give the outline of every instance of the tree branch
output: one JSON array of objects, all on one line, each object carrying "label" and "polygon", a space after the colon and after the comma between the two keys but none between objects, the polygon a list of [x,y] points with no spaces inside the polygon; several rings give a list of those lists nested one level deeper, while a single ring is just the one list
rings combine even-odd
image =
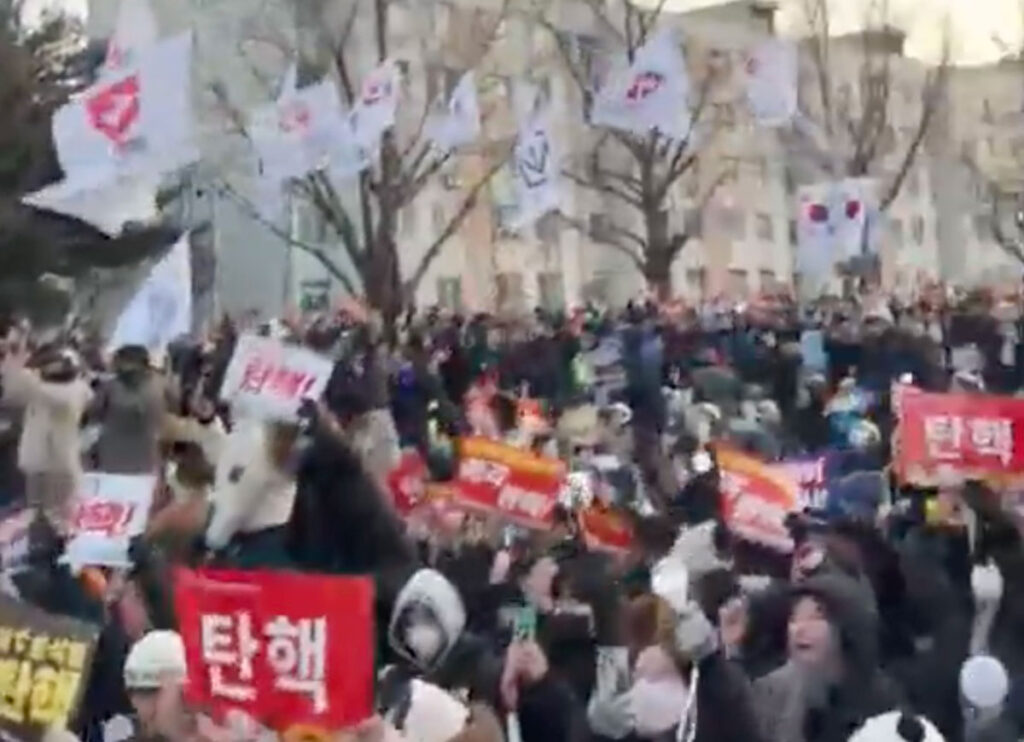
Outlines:
[{"label": "tree branch", "polygon": [[226,194],[252,219],[268,230],[273,235],[286,244],[300,250],[316,259],[332,277],[338,280],[349,293],[354,296],[362,295],[356,289],[350,277],[327,256],[322,249],[295,238],[272,221],[264,217],[245,197],[240,194],[226,181],[220,181],[221,191]]},{"label": "tree branch", "polygon": [[[628,258],[639,271],[643,272],[645,267],[643,257],[623,243],[612,241],[602,241],[601,244],[611,248]],[[558,214],[560,221],[586,236],[591,236],[590,225],[578,219],[559,212]],[[610,230],[616,233],[623,232],[633,240],[639,242],[642,251],[646,245],[645,241],[638,235],[627,230],[621,230],[613,225],[609,225]]]},{"label": "tree branch", "polygon": [[505,165],[512,153],[512,147],[508,147],[506,153],[495,161],[481,179],[470,188],[462,203],[446,226],[425,251],[411,277],[405,284],[406,296],[414,292],[447,241],[458,232],[462,225],[472,212],[482,191]]},{"label": "tree branch", "polygon": [[896,198],[923,143],[934,118],[936,111],[941,104],[943,88],[947,85],[949,58],[945,56],[940,66],[933,74],[932,80],[927,84],[924,98],[922,104],[922,112],[913,138],[905,154],[895,177],[889,187],[884,197],[880,198],[880,211],[888,208]]},{"label": "tree branch", "polygon": [[567,170],[562,171],[563,176],[572,182],[582,187],[596,192],[614,197],[638,209],[642,208],[642,201],[640,196],[632,194],[624,190],[617,189],[612,184],[596,182],[590,178],[582,177]]}]

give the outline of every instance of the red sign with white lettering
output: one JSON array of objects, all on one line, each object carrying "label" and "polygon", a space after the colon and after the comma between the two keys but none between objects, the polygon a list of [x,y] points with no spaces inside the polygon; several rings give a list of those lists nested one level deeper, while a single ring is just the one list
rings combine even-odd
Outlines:
[{"label": "red sign with white lettering", "polygon": [[278,572],[179,569],[175,576],[175,601],[181,634],[185,643],[188,671],[187,696],[192,703],[216,713],[239,708],[273,730],[283,730],[297,724],[313,724],[329,729],[345,728],[369,718],[373,712],[374,656],[374,591],[371,579]]},{"label": "red sign with white lettering", "polygon": [[898,422],[895,441],[894,465],[898,476],[904,481],[920,486],[937,486],[949,483],[951,479],[992,479],[1004,482],[1024,480],[1024,400],[1007,397],[959,394],[935,394],[904,386],[893,396]]},{"label": "red sign with white lettering", "polygon": [[506,519],[528,527],[543,529],[551,527],[558,496],[565,481],[566,469],[561,461],[482,438],[466,438],[459,441],[459,466],[453,489],[453,500],[461,507],[499,515]]}]

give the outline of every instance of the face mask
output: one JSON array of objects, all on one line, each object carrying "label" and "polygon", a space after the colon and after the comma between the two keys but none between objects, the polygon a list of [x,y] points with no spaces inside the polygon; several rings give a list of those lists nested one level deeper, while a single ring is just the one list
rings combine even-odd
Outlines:
[{"label": "face mask", "polygon": [[652,738],[670,730],[679,724],[685,709],[688,698],[687,687],[677,679],[666,679],[655,681],[639,678],[633,685],[630,691],[637,735],[644,738]]},{"label": "face mask", "polygon": [[441,651],[443,639],[441,630],[435,625],[431,623],[416,623],[409,627],[406,634],[406,644],[418,662],[425,665],[431,663]]}]

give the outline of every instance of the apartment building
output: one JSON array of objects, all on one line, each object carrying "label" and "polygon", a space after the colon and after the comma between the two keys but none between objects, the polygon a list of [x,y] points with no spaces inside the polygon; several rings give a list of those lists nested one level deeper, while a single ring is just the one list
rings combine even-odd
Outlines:
[{"label": "apartment building", "polygon": [[[992,64],[952,69],[941,115],[936,122],[930,155],[940,169],[943,177],[934,184],[934,195],[938,206],[941,262],[944,276],[954,282],[968,284],[1019,284],[1024,266],[997,243],[992,230],[993,210],[991,186],[994,182],[1008,194],[1018,198],[1024,192],[1024,62],[1018,59],[1008,59]],[[1016,238],[1022,236],[1019,228],[1009,223],[1006,234]]]}]

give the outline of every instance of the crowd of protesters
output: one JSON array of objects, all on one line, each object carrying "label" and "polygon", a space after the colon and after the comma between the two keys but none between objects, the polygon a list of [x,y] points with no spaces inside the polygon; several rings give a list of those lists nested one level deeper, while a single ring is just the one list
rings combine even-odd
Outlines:
[{"label": "crowd of protesters", "polygon": [[[456,741],[684,740],[688,742],[1016,741],[1024,735],[1024,549],[1018,524],[1001,493],[976,480],[934,491],[899,482],[889,469],[894,425],[890,391],[895,381],[945,393],[1013,395],[1024,383],[1024,355],[1017,299],[945,294],[905,305],[864,299],[829,299],[801,306],[784,298],[669,312],[651,303],[508,320],[426,313],[389,328],[357,308],[298,324],[272,321],[253,331],[329,355],[336,363],[323,397],[306,401],[297,422],[247,420],[218,396],[239,330],[226,321],[199,344],[185,339],[161,357],[140,347],[121,347],[107,360],[79,335],[64,333],[49,339],[11,321],[3,349],[0,479],[11,508],[23,501],[35,512],[23,564],[4,566],[3,592],[52,614],[79,618],[101,627],[96,654],[76,717],[49,739],[228,740],[279,738],[256,724],[209,718],[183,700],[187,669],[170,587],[173,565],[202,565],[372,576],[376,587],[377,714],[336,739]],[[632,547],[615,554],[588,548],[567,494],[549,529],[531,530],[454,509],[415,518],[396,511],[387,480],[405,450],[419,452],[435,482],[451,480],[458,467],[458,437],[479,435],[565,462],[570,471],[593,473],[592,504],[621,515],[630,525]],[[768,463],[827,451],[840,457],[845,477],[815,506],[788,518],[792,550],[745,541],[723,518],[718,458],[722,443]],[[160,486],[144,535],[132,544],[129,570],[73,569],[59,559],[70,529],[78,481],[86,471],[157,474]],[[537,414],[521,414],[528,398]],[[532,611],[534,627],[518,625]]]}]

